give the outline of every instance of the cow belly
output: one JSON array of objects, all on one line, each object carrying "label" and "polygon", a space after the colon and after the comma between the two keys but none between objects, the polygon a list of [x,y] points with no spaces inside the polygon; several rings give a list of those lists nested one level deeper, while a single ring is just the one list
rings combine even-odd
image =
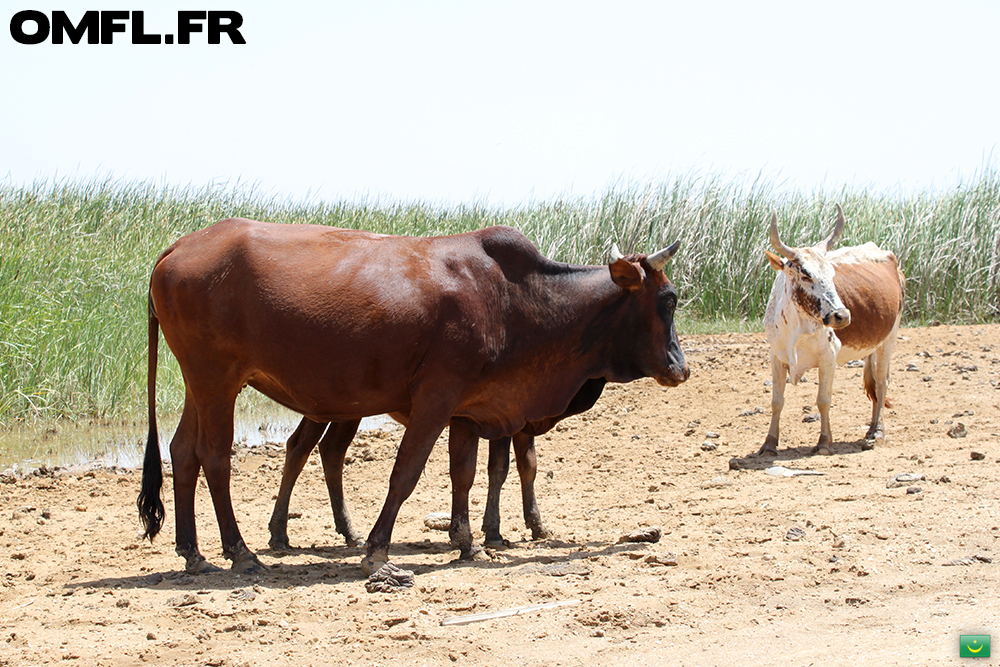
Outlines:
[{"label": "cow belly", "polygon": [[875,348],[854,348],[843,344],[837,356],[837,364],[842,364],[861,359],[865,359],[875,351]]}]

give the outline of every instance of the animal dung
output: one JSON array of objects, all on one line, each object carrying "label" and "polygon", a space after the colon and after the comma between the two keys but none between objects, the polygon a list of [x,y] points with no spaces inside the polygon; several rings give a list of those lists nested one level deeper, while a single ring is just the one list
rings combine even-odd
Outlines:
[{"label": "animal dung", "polygon": [[627,543],[655,543],[659,541],[663,532],[659,526],[650,526],[652,527],[643,528],[632,532],[619,538],[617,544]]},{"label": "animal dung", "polygon": [[390,563],[387,563],[371,575],[365,585],[366,589],[369,593],[394,593],[406,588],[412,587],[414,583],[414,573],[408,570],[404,570]]},{"label": "animal dung", "polygon": [[451,515],[447,512],[434,512],[427,515],[424,520],[424,523],[427,528],[434,530],[446,531],[450,530],[451,520]]}]

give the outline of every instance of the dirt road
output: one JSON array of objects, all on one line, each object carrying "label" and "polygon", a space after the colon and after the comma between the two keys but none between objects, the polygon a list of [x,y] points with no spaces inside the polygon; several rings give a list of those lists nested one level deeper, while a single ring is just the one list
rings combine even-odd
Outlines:
[{"label": "dirt road", "polygon": [[[0,496],[0,665],[423,665],[823,665],[1000,664],[1000,646],[991,658],[972,661],[957,657],[960,634],[991,634],[1000,644],[1000,511],[1000,325],[903,329],[893,362],[885,440],[868,452],[860,447],[870,413],[858,368],[839,367],[833,401],[834,456],[810,456],[820,425],[805,420],[815,411],[816,371],[787,392],[780,455],[776,462],[746,458],[762,444],[770,414],[769,371],[763,335],[681,336],[693,373],[683,386],[666,390],[646,381],[609,387],[593,411],[567,420],[538,442],[540,508],[554,539],[533,543],[521,520],[516,473],[508,479],[502,505],[503,533],[513,543],[486,562],[459,562],[444,533],[425,528],[425,515],[450,508],[446,446],[438,445],[414,494],[403,506],[393,535],[392,561],[416,573],[415,587],[396,594],[367,594],[359,566],[361,551],[346,547],[334,530],[317,456],[309,462],[292,499],[291,553],[267,550],[267,525],[283,462],[280,446],[238,452],[232,492],[243,535],[273,571],[255,579],[226,573],[191,577],[173,551],[173,505],[169,477],[165,489],[167,524],[155,544],[140,541],[135,503],[139,473],[103,470],[2,480]],[[364,434],[354,446],[345,481],[355,526],[366,533],[382,505],[399,431]],[[204,482],[197,501],[202,553],[222,566],[219,535]],[[466,625],[441,625],[448,618],[549,603],[566,603]],[[474,527],[481,519],[486,483],[484,442],[472,507]],[[618,543],[621,535],[655,526],[662,530],[657,543]],[[764,471],[773,464],[823,474],[780,478]],[[886,482],[903,472],[924,477],[891,489]]]}]

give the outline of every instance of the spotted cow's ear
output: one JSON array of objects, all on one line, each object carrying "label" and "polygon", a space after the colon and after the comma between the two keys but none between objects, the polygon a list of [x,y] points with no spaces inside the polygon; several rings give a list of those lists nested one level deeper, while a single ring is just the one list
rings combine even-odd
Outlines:
[{"label": "spotted cow's ear", "polygon": [[613,282],[624,289],[632,291],[641,287],[644,276],[643,270],[637,265],[624,259],[617,259],[610,264],[609,268]]},{"label": "spotted cow's ear", "polygon": [[774,270],[779,272],[783,271],[784,267],[784,260],[780,256],[765,249],[765,253],[768,259],[770,264]]}]

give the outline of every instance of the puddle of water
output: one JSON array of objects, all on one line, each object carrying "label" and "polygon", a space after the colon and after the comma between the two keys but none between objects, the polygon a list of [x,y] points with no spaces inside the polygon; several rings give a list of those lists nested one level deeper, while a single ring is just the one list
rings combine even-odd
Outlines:
[{"label": "puddle of water", "polygon": [[[109,468],[139,468],[142,464],[148,427],[144,421],[109,425],[83,425],[72,422],[59,423],[0,432],[0,474],[21,475],[29,473],[43,466],[49,467],[72,468],[86,466]],[[234,439],[236,446],[253,447],[269,444],[283,445],[301,420],[301,415],[273,404],[237,407]],[[160,440],[161,458],[169,461],[169,445],[179,420],[179,415],[158,417],[157,422]],[[361,430],[373,430],[394,422],[384,414],[363,419]]]}]

